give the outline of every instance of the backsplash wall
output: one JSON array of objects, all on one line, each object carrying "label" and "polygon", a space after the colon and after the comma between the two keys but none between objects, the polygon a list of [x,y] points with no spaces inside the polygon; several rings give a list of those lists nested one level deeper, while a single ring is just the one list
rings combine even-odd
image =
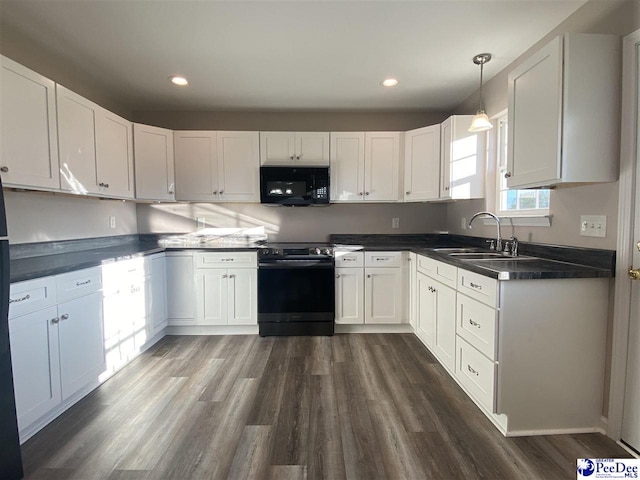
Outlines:
[{"label": "backsplash wall", "polygon": [[[428,233],[445,230],[446,226],[446,204],[334,204],[324,207],[272,207],[254,204],[232,204],[204,203],[182,204],[137,204],[138,233],[186,233],[197,231],[195,217],[206,217],[207,227],[249,227],[264,226],[270,241],[312,241],[323,242],[328,240],[328,235],[332,233]],[[394,217],[400,218],[400,229],[391,229],[391,223]]]}]

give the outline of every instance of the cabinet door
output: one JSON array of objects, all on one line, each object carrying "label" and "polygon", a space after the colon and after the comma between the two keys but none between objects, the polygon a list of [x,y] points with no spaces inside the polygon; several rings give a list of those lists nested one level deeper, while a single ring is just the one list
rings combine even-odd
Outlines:
[{"label": "cabinet door", "polygon": [[443,365],[453,373],[455,369],[455,350],[456,328],[456,294],[455,290],[438,282],[434,282],[436,307],[436,313],[433,351]]},{"label": "cabinet door", "polygon": [[134,147],[135,169],[136,199],[149,200],[175,200],[174,157],[173,132],[169,130],[140,124],[134,124]]},{"label": "cabinet door", "polygon": [[441,126],[441,163],[440,167],[441,173],[440,198],[447,199],[461,199],[484,198],[485,166],[485,141],[486,135],[482,133],[472,133],[467,130],[474,116],[468,115],[456,115],[448,118]]},{"label": "cabinet door", "polygon": [[62,398],[66,399],[86,385],[98,382],[100,375],[106,371],[102,308],[102,292],[96,293],[67,302],[59,304],[58,309],[59,317],[60,369],[62,393]]},{"label": "cabinet door", "polygon": [[405,136],[404,195],[405,202],[424,201],[439,198],[440,164],[440,125],[435,125],[406,132]]},{"label": "cabinet door", "polygon": [[154,335],[166,327],[168,315],[167,309],[166,280],[166,260],[163,254],[160,256],[152,257],[150,261],[150,270],[149,293],[147,296],[147,316],[149,323],[150,334]]},{"label": "cabinet door", "polygon": [[229,269],[227,272],[227,303],[228,309],[227,316],[229,325],[257,325],[257,269]]},{"label": "cabinet door", "polygon": [[62,190],[80,194],[92,193],[97,194],[101,193],[98,187],[97,174],[95,140],[97,106],[89,101],[60,85],[56,85],[60,174],[60,182]]},{"label": "cabinet door", "polygon": [[167,305],[169,324],[190,325],[194,324],[195,312],[195,289],[194,280],[193,257],[191,254],[167,254],[166,259],[167,289]]},{"label": "cabinet door", "polygon": [[365,323],[374,324],[395,324],[402,323],[403,317],[403,313],[402,268],[365,268]]},{"label": "cabinet door", "polygon": [[219,200],[227,202],[260,202],[259,179],[259,137],[258,132],[231,132],[225,131],[217,133],[217,143]]},{"label": "cabinet door", "polygon": [[97,179],[101,192],[107,196],[121,198],[134,198],[133,155],[132,123],[100,107],[96,114],[96,135]]},{"label": "cabinet door", "polygon": [[196,273],[196,323],[200,325],[227,325],[227,300],[228,274],[226,269],[199,269]]},{"label": "cabinet door", "polygon": [[364,197],[365,201],[388,202],[393,202],[400,200],[399,189],[400,159],[401,141],[400,132],[366,132],[365,137],[365,168]]},{"label": "cabinet door", "polygon": [[33,313],[14,318],[9,321],[9,329],[14,387],[19,430],[22,431],[61,402],[57,312],[56,307],[50,307]]},{"label": "cabinet door", "polygon": [[188,201],[213,201],[218,199],[218,172],[217,139],[216,132],[206,131],[179,131],[174,133],[176,188],[176,199]]},{"label": "cabinet door", "polygon": [[361,132],[332,132],[330,136],[330,202],[364,201],[365,154],[365,134]]},{"label": "cabinet door", "polygon": [[260,132],[260,161],[261,165],[292,165],[295,161],[295,134],[292,132]]},{"label": "cabinet door", "polygon": [[409,279],[408,283],[409,293],[409,322],[414,330],[417,330],[418,325],[417,304],[418,306],[417,297],[417,255],[412,252],[408,254],[409,270]]},{"label": "cabinet door", "polygon": [[336,268],[336,280],[335,285],[336,293],[335,302],[336,312],[335,321],[339,324],[364,324],[364,269],[360,268]]},{"label": "cabinet door", "polygon": [[436,296],[433,290],[433,280],[418,271],[416,278],[416,303],[417,327],[418,335],[423,342],[429,349],[433,349],[434,343],[435,321],[436,315]]},{"label": "cabinet door", "polygon": [[0,167],[2,167],[2,179],[4,186],[20,186],[56,189],[60,188],[58,153],[55,87],[54,82],[0,55]]},{"label": "cabinet door", "polygon": [[301,165],[328,166],[330,162],[330,134],[327,132],[295,132],[295,159],[297,164]]},{"label": "cabinet door", "polygon": [[510,175],[507,180],[507,186],[511,188],[542,183],[560,178],[561,172],[560,155],[562,91],[562,38],[558,37],[552,41],[513,70],[508,77],[508,97],[509,101],[508,120],[508,171]]}]

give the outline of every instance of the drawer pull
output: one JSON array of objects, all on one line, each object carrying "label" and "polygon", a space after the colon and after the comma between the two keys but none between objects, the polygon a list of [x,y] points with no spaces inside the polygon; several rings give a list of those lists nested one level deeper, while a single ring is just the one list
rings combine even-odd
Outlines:
[{"label": "drawer pull", "polygon": [[28,294],[23,297],[15,299],[10,299],[9,303],[16,303],[31,299],[30,294]]},{"label": "drawer pull", "polygon": [[469,319],[469,323],[473,326],[479,328],[481,328],[481,324],[478,324],[480,323],[474,321],[471,319]]},{"label": "drawer pull", "polygon": [[50,320],[51,325],[52,324],[58,324],[60,320],[60,318],[59,317],[55,317]]},{"label": "drawer pull", "polygon": [[469,365],[467,365],[467,367],[468,371],[477,376],[479,376],[479,372],[474,369]]},{"label": "drawer pull", "polygon": [[232,262],[235,260],[232,258],[225,258],[221,259],[221,262]]},{"label": "drawer pull", "polygon": [[355,258],[350,258],[344,257],[341,259],[345,262],[352,262],[356,260]]},{"label": "drawer pull", "polygon": [[69,314],[64,314],[60,316],[60,320],[65,320],[69,319]]},{"label": "drawer pull", "polygon": [[141,287],[139,286],[132,286],[130,290],[132,294],[139,292],[141,289]]},{"label": "drawer pull", "polygon": [[76,282],[76,286],[82,286],[87,285],[91,283],[91,279],[89,279],[83,282]]},{"label": "drawer pull", "polygon": [[373,259],[376,261],[389,261],[390,259],[390,257],[377,257]]},{"label": "drawer pull", "polygon": [[482,290],[482,286],[478,284],[476,284],[472,282],[471,281],[469,285],[473,288],[480,290]]}]

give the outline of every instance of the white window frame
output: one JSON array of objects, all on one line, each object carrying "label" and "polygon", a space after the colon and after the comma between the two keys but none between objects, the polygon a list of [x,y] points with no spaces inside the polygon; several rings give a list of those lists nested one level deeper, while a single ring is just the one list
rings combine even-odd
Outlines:
[{"label": "white window frame", "polygon": [[[507,170],[507,131],[505,131],[504,124],[508,129],[507,116],[507,111],[505,110],[493,118],[495,126],[495,140],[494,144],[495,148],[496,174],[495,203],[497,215],[501,217],[506,217],[514,219],[522,218],[531,220],[542,217],[546,219],[550,217],[550,208],[520,209],[513,210],[503,209],[502,203],[503,193],[509,190],[506,186],[506,180],[504,175]],[[530,226],[539,225],[547,225],[548,219],[540,223],[535,222]],[[524,190],[530,192],[536,192],[536,199],[542,190],[533,190]],[[522,224],[522,222],[513,222],[517,224]]]}]

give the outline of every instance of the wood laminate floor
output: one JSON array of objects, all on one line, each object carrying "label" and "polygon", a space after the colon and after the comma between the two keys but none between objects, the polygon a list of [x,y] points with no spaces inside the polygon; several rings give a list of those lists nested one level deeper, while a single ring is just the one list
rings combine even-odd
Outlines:
[{"label": "wood laminate floor", "polygon": [[629,457],[609,438],[599,434],[504,438],[480,412],[413,334],[351,334],[328,337],[168,336],[23,445],[26,479],[99,479],[120,480],[203,479],[435,479],[575,479],[577,457]]}]

